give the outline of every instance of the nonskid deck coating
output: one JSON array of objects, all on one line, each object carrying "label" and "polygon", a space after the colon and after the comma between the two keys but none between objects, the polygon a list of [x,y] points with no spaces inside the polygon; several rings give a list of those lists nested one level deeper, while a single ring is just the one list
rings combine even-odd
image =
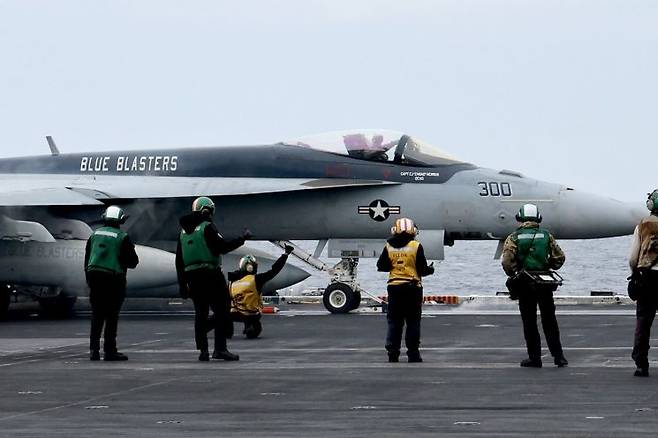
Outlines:
[{"label": "nonskid deck coating", "polygon": [[544,357],[544,369],[520,369],[517,362],[525,356],[519,315],[510,314],[428,314],[423,320],[423,364],[387,364],[383,346],[385,319],[382,314],[354,315],[304,315],[293,313],[265,316],[263,339],[248,341],[239,336],[228,344],[242,359],[236,363],[196,361],[191,316],[123,316],[119,328],[119,345],[131,358],[125,363],[89,362],[86,349],[89,320],[81,318],[65,321],[16,319],[0,323],[0,370],[2,377],[0,407],[0,436],[130,436],[153,437],[215,436],[354,436],[374,435],[479,436],[622,436],[628,434],[654,435],[658,424],[658,376],[647,379],[634,378],[630,352],[634,323],[633,314],[561,314],[559,318],[565,352],[572,365],[563,369],[554,368],[549,357]]}]

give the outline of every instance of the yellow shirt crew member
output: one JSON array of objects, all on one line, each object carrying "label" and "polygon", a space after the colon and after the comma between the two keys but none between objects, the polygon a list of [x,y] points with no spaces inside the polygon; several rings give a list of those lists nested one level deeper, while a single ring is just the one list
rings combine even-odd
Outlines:
[{"label": "yellow shirt crew member", "polygon": [[[289,254],[293,251],[293,247],[286,245],[285,252],[272,266],[271,270],[263,273],[258,273],[258,264],[256,258],[252,255],[246,255],[239,261],[239,270],[227,274],[230,282],[231,306],[231,322],[244,322],[243,334],[249,339],[257,338],[262,331],[261,318],[261,312],[263,307],[262,298],[262,289],[265,284],[272,279],[283,269]],[[232,323],[228,335],[232,337],[233,333]]]}]

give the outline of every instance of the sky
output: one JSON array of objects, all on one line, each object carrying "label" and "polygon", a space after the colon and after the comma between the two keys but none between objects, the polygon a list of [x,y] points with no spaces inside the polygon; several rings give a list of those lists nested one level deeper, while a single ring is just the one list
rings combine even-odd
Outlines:
[{"label": "sky", "polygon": [[52,135],[62,152],[71,152],[271,143],[308,134],[356,128],[388,128],[415,135],[459,158],[489,168],[518,170],[526,175],[626,201],[644,202],[647,192],[658,186],[656,177],[658,77],[658,2],[651,0],[259,0],[225,1],[117,0],[111,1],[65,0],[0,0],[0,157],[49,153],[44,136]]}]

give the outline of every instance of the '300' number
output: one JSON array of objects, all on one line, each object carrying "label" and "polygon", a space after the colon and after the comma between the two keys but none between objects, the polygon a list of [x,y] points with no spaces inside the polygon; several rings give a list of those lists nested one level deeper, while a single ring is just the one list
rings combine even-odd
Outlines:
[{"label": "'300' number", "polygon": [[508,197],[512,196],[512,192],[511,185],[505,182],[504,183],[492,182],[478,182],[480,189],[479,195],[484,197],[485,196],[492,196],[496,197],[501,196]]}]

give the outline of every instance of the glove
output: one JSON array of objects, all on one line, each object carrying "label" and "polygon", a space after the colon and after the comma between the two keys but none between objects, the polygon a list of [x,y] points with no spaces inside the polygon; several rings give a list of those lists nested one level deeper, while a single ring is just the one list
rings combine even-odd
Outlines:
[{"label": "glove", "polygon": [[294,248],[293,247],[289,245],[285,245],[284,247],[285,251],[286,256],[287,255],[291,254],[294,250]]},{"label": "glove", "polygon": [[249,229],[246,228],[243,230],[242,237],[245,240],[249,240],[253,235]]},{"label": "glove", "polygon": [[428,271],[430,275],[431,275],[435,273],[434,262],[431,262],[429,266],[428,264]]}]

